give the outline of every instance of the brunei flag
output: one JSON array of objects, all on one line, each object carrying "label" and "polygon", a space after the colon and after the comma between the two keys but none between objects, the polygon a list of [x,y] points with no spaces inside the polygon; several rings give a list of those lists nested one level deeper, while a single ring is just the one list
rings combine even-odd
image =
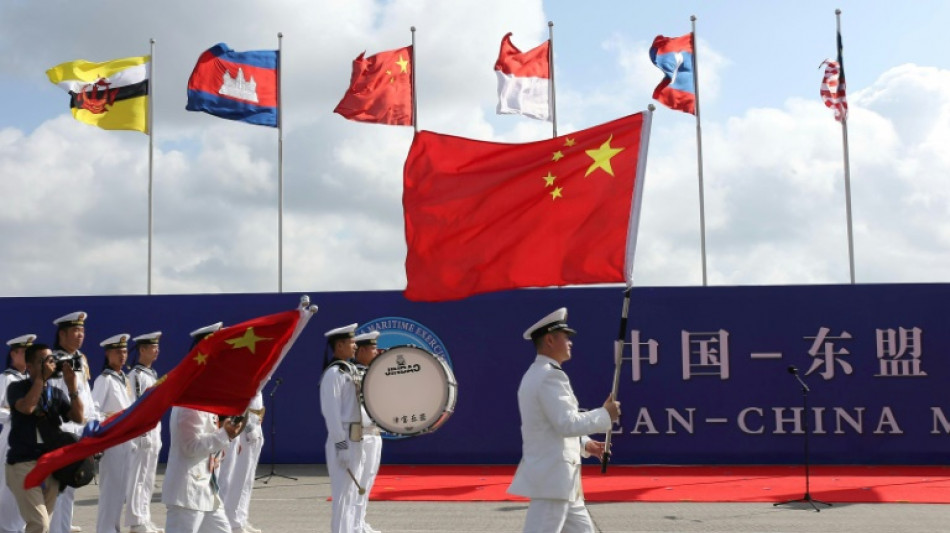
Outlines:
[{"label": "brunei flag", "polygon": [[66,90],[70,96],[70,107],[73,115],[77,120],[109,130],[133,130],[148,133],[147,122],[147,111],[150,75],[150,55],[118,59],[101,63],[96,63],[80,60],[59,64],[46,72],[51,82]]}]

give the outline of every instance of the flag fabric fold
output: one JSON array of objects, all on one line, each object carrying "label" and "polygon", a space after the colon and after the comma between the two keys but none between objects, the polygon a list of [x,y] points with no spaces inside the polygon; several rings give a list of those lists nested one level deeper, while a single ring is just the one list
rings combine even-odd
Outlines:
[{"label": "flag fabric fold", "polygon": [[412,63],[412,45],[402,48],[381,52],[369,57],[363,52],[353,61],[350,85],[334,111],[349,120],[372,123],[409,126],[413,125],[412,90],[412,74],[414,67]]},{"label": "flag fabric fold", "polygon": [[138,436],[155,427],[165,412],[173,406],[183,406],[228,416],[242,414],[254,396],[265,384],[292,346],[312,315],[313,310],[302,306],[298,309],[259,318],[219,330],[200,341],[176,367],[160,379],[129,407],[106,420],[75,443],[44,454],[24,480],[25,488],[37,487],[51,473],[67,465]]},{"label": "flag fabric fold", "polygon": [[480,141],[423,131],[415,136],[405,163],[403,198],[407,247],[405,297],[411,300],[436,301],[458,299],[484,292],[517,288],[617,282],[631,283],[633,261],[651,114],[648,110],[574,133],[528,144],[509,144]]},{"label": "flag fabric fold", "polygon": [[236,52],[223,43],[218,43],[200,55],[188,81],[187,90],[188,99],[186,109],[190,111],[201,111],[221,118],[274,127],[278,127],[278,52],[274,50]]},{"label": "flag fabric fold", "polygon": [[826,66],[820,90],[820,94],[826,106],[834,110],[835,119],[840,122],[847,119],[848,113],[848,107],[846,95],[846,86],[843,59],[843,50],[841,34],[838,31],[837,38],[837,61],[826,59],[821,66]]},{"label": "flag fabric fold", "polygon": [[652,97],[669,108],[681,111],[695,115],[696,90],[695,85],[694,46],[692,33],[677,37],[666,37],[659,34],[655,39],[650,50],[651,61],[664,73],[664,78],[656,87]]},{"label": "flag fabric fold", "polygon": [[551,121],[550,102],[550,63],[549,59],[550,41],[546,41],[540,45],[526,52],[521,52],[511,41],[512,33],[508,32],[502,39],[498,58],[494,67],[498,81],[498,97],[497,114],[519,114],[546,121]]},{"label": "flag fabric fold", "polygon": [[124,58],[100,63],[79,60],[63,63],[47,70],[48,79],[68,92],[70,96],[70,109],[75,120],[109,130],[131,130],[148,133],[147,121],[150,75],[150,55]]}]

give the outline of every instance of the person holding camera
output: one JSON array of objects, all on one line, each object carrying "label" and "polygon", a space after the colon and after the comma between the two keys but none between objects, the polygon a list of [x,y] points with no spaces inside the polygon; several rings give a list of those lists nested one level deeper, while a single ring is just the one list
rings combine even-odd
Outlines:
[{"label": "person holding camera", "polygon": [[[25,357],[25,351],[35,340],[37,336],[33,334],[27,334],[8,340],[6,344],[9,348],[6,368],[0,375],[0,427],[0,463],[5,463],[9,439],[11,409],[6,397],[7,387],[12,383],[29,379]],[[6,485],[4,468],[0,468],[0,533],[22,533],[26,524],[21,517],[14,497]]]},{"label": "person holding camera", "polygon": [[84,405],[78,390],[79,377],[70,365],[61,365],[62,379],[66,387],[66,392],[49,384],[51,376],[58,371],[57,363],[48,345],[36,343],[26,349],[25,358],[31,379],[10,384],[7,393],[7,399],[11,406],[11,429],[5,469],[7,485],[16,499],[20,514],[26,523],[26,533],[45,533],[50,531],[51,516],[56,506],[60,483],[50,476],[39,486],[24,490],[24,481],[27,475],[36,465],[37,460],[50,449],[42,435],[46,434],[48,441],[50,431],[59,428],[66,421],[78,424],[83,424]]},{"label": "person holding camera", "polygon": [[[76,375],[76,387],[84,408],[83,418],[87,422],[98,421],[100,417],[91,394],[90,373],[87,359],[80,349],[82,347],[85,335],[85,322],[89,315],[83,311],[77,311],[58,318],[52,322],[57,326],[56,339],[53,349],[53,355],[59,365],[70,366]],[[56,510],[52,518],[50,529],[51,533],[78,533],[82,528],[72,525],[75,488],[67,486],[60,494],[57,500]],[[67,422],[63,424],[63,429],[79,436],[83,435],[84,423]],[[49,380],[51,384],[67,393],[67,386],[61,377]]]},{"label": "person holding camera", "polygon": [[[120,521],[128,490],[133,445],[132,441],[126,441],[104,450],[99,465],[99,503],[97,511],[97,533],[116,533],[121,530]],[[99,344],[105,351],[105,364],[102,373],[95,380],[92,393],[95,402],[105,419],[128,408],[133,402],[133,395],[130,381],[122,370],[127,360],[127,345],[130,335],[125,333],[112,336]]]}]

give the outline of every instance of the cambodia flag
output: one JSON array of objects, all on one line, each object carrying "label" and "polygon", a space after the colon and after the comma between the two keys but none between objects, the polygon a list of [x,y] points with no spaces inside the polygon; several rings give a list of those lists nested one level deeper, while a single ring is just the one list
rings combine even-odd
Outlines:
[{"label": "cambodia flag", "polygon": [[694,51],[692,33],[677,37],[671,37],[657,36],[654,41],[650,50],[651,61],[664,73],[665,77],[655,89],[652,97],[672,109],[683,111],[695,115],[695,106],[696,102],[694,68]]},{"label": "cambodia flag", "polygon": [[201,54],[189,79],[187,89],[188,97],[187,110],[204,112],[227,119],[274,127],[278,127],[278,71],[279,59],[277,51],[259,51],[235,52],[222,42]]}]

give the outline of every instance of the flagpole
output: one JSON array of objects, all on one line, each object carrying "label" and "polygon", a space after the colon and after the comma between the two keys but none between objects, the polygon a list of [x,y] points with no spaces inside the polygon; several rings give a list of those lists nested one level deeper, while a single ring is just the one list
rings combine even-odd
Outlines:
[{"label": "flagpole", "polygon": [[[623,347],[626,340],[626,335],[630,298],[632,290],[632,283],[624,290],[624,293],[618,338],[614,343],[614,362],[615,366],[610,397],[616,402],[619,385],[620,373],[623,357]],[[604,444],[604,450],[601,461],[601,472],[606,473],[611,454],[610,450],[613,430],[613,425],[611,425],[611,429],[606,432]]]},{"label": "flagpole", "polygon": [[[851,191],[850,184],[850,165],[847,120],[847,111],[842,114],[841,122],[843,145],[844,175],[845,183],[846,205],[847,230],[849,261],[850,283],[855,285],[855,270],[853,236],[852,223]],[[836,9],[837,42],[838,58],[840,72],[843,79],[844,77],[843,50],[841,35],[841,23],[840,21],[841,9]]]},{"label": "flagpole", "polygon": [[417,111],[416,84],[416,51],[415,34],[416,30],[415,26],[410,27],[411,32],[411,89],[412,111],[412,118],[414,130],[417,134],[419,130],[418,126]]},{"label": "flagpole", "polygon": [[283,168],[282,155],[283,151],[282,116],[282,103],[281,94],[282,86],[281,82],[282,60],[282,32],[278,32],[277,75],[277,102],[278,146],[278,292],[282,293],[283,250],[282,245],[283,219]]},{"label": "flagpole", "polygon": [[552,126],[553,138],[557,138],[556,99],[554,65],[553,21],[548,21],[549,33],[549,48],[548,59],[550,82],[550,113],[552,121]]},{"label": "flagpole", "polygon": [[690,18],[692,24],[691,41],[693,52],[693,59],[696,127],[699,194],[700,224],[701,234],[701,246],[702,276],[703,286],[707,285],[706,239],[705,232],[704,199],[703,165],[702,150],[702,144],[698,74],[698,56],[696,42],[696,23],[697,17],[693,14]]},{"label": "flagpole", "polygon": [[155,50],[155,38],[150,38],[150,49],[148,83],[148,106],[147,110],[148,130],[148,241],[147,292],[148,296],[152,294],[152,259],[153,237],[153,124],[154,77],[155,68],[154,48]]}]

